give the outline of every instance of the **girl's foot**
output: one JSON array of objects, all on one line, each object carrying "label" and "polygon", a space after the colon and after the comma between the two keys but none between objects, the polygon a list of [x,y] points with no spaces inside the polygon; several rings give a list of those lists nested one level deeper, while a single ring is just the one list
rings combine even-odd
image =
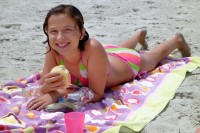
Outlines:
[{"label": "girl's foot", "polygon": [[148,45],[145,38],[147,33],[147,30],[143,29],[139,31],[140,33],[139,32],[140,36],[139,43],[140,43],[142,47],[141,46],[141,50],[147,50],[148,49]]},{"label": "girl's foot", "polygon": [[178,39],[179,46],[178,49],[182,56],[183,57],[187,57],[191,56],[191,50],[189,46],[185,40],[183,35],[181,33],[177,33],[176,35]]},{"label": "girl's foot", "polygon": [[200,127],[196,129],[195,133],[200,133]]}]

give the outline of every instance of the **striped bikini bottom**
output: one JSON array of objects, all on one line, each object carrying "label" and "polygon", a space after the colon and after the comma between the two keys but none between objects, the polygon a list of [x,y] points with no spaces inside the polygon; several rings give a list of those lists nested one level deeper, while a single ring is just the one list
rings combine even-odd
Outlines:
[{"label": "striped bikini bottom", "polygon": [[102,46],[104,47],[108,55],[111,55],[116,57],[120,59],[127,64],[131,71],[133,76],[133,80],[138,74],[140,69],[140,65],[141,61],[140,54],[136,51],[132,49],[120,47],[121,46],[110,44]]}]

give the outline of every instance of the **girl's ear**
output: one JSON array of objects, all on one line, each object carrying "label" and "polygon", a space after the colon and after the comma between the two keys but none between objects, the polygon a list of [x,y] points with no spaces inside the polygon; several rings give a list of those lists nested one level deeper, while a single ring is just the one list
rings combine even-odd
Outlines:
[{"label": "girl's ear", "polygon": [[86,30],[84,27],[81,32],[81,35],[80,40],[82,40],[84,38]]}]

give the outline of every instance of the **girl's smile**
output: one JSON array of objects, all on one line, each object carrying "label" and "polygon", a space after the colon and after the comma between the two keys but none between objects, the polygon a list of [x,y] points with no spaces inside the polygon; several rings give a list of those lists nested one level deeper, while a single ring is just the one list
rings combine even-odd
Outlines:
[{"label": "girl's smile", "polygon": [[64,48],[68,46],[69,44],[70,43],[66,44],[57,44],[59,48]]},{"label": "girl's smile", "polygon": [[67,43],[60,43],[56,45],[60,48],[58,49],[63,49],[68,47],[69,45],[69,43],[65,44]]}]

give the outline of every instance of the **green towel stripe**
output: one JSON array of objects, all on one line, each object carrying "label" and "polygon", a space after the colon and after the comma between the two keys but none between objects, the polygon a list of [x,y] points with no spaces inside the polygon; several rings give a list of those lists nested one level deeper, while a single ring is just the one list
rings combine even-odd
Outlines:
[{"label": "green towel stripe", "polygon": [[128,62],[129,64],[134,70],[138,72],[139,70],[139,66],[137,66],[137,65],[130,62]]}]

